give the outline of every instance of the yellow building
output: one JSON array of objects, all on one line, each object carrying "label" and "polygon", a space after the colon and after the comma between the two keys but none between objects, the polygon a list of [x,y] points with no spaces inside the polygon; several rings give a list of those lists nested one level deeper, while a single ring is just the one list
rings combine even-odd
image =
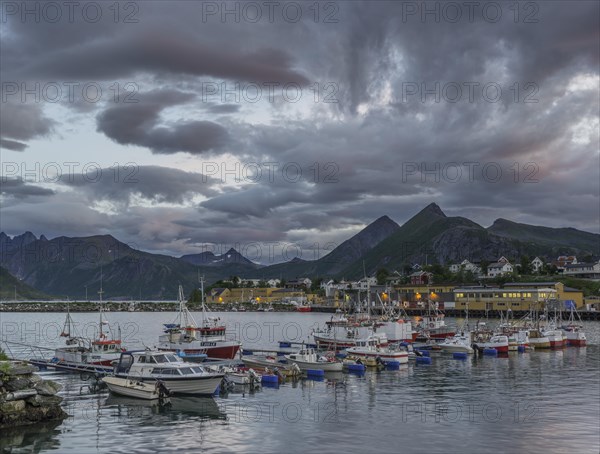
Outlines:
[{"label": "yellow building", "polygon": [[[206,294],[206,302],[211,304],[216,303],[230,304],[233,303],[274,303],[289,300],[302,300],[308,298],[304,291],[295,289],[281,288],[272,287],[274,288],[215,288]],[[317,303],[317,295],[311,295]]]},{"label": "yellow building", "polygon": [[584,296],[582,291],[580,290],[564,286],[563,282],[530,282],[528,283],[508,283],[503,286],[506,289],[518,287],[521,288],[551,288],[555,289],[557,293],[556,298],[560,301],[573,300],[578,308],[584,307]]},{"label": "yellow building", "polygon": [[548,287],[544,288],[524,287],[511,286],[511,288],[490,288],[482,287],[458,288],[454,290],[455,309],[459,309],[484,310],[493,310],[504,311],[508,309],[519,311],[525,311],[535,308],[541,309],[545,301],[549,299],[557,299],[558,294],[556,289]]}]

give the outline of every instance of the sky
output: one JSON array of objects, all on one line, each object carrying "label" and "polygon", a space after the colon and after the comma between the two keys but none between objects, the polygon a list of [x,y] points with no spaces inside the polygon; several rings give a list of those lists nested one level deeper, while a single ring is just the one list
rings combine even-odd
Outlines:
[{"label": "sky", "polygon": [[433,201],[449,216],[465,216],[487,227],[497,218],[553,227],[573,227],[598,233],[600,222],[599,85],[599,1],[482,2],[180,2],[0,2],[0,7],[0,136],[1,188],[0,229],[11,236],[28,230],[48,237],[110,234],[135,248],[178,256],[210,250],[219,253],[234,247],[260,263],[295,257],[316,259],[384,214],[401,224]]}]

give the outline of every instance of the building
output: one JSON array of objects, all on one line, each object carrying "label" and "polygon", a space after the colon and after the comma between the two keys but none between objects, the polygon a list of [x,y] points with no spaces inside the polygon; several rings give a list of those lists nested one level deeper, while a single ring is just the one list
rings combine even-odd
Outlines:
[{"label": "building", "polygon": [[509,274],[513,272],[513,267],[503,256],[498,262],[488,265],[487,272],[487,278],[493,278],[504,275]]},{"label": "building", "polygon": [[563,275],[575,278],[593,279],[595,280],[600,279],[600,261],[594,263],[586,263],[568,264],[564,266]]},{"label": "building", "polygon": [[409,307],[416,308],[425,301],[430,300],[440,303],[440,308],[443,308],[445,303],[450,303],[454,301],[454,292],[455,284],[437,284],[433,285],[417,284],[409,284],[405,285],[395,286],[396,296],[392,292],[391,297],[402,302],[404,306]]},{"label": "building", "polygon": [[505,311],[509,309],[515,311],[526,311],[535,308],[541,309],[544,303],[549,299],[557,299],[557,289],[548,287],[540,288],[525,286],[497,288],[483,287],[479,286],[475,287],[455,288],[454,293],[455,309],[485,310],[490,311],[490,310]]},{"label": "building", "polygon": [[416,285],[432,284],[433,282],[433,273],[424,271],[417,271],[409,275],[410,280],[411,284]]},{"label": "building", "polygon": [[584,306],[584,296],[581,290],[565,286],[562,282],[552,281],[548,282],[531,282],[525,283],[521,282],[511,283],[507,283],[502,287],[506,289],[519,288],[552,288],[557,291],[556,298],[561,301],[571,300],[575,302],[577,308],[580,308]]},{"label": "building", "polygon": [[375,277],[366,277],[359,280],[360,281],[353,282],[351,283],[353,289],[363,290],[367,290],[370,286],[374,286],[377,285],[377,278]]},{"label": "building", "polygon": [[539,273],[542,269],[544,265],[544,263],[539,257],[535,257],[531,262],[531,268],[534,273]]},{"label": "building", "polygon": [[295,278],[297,279],[292,279],[286,282],[285,286],[288,288],[310,288],[312,284],[312,280],[308,278]]},{"label": "building", "polygon": [[482,271],[480,267],[466,259],[461,262],[462,263],[456,264],[452,264],[449,268],[452,273],[456,274],[461,271],[470,271],[475,276],[480,276]]},{"label": "building", "polygon": [[576,256],[559,256],[557,259],[552,262],[552,265],[556,266],[556,268],[560,271],[564,271],[565,267],[568,265],[574,264],[578,264],[578,262]]}]

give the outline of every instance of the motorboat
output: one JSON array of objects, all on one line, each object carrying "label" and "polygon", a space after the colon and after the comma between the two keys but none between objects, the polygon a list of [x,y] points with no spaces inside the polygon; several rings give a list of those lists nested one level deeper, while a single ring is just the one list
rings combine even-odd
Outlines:
[{"label": "motorboat", "polygon": [[346,349],[347,355],[354,357],[379,359],[384,362],[389,361],[396,361],[402,364],[408,362],[409,354],[407,350],[403,349],[393,349],[386,345],[382,345],[380,336],[373,334],[365,339],[361,339],[357,341],[355,346]]},{"label": "motorboat", "polygon": [[220,365],[218,366],[212,366],[204,366],[206,370],[219,373],[224,373],[226,381],[235,385],[260,385],[262,377],[253,368]]},{"label": "motorboat", "polygon": [[142,351],[134,351],[122,352],[118,362],[114,368],[114,375],[119,378],[124,378],[153,383],[158,380],[162,381],[167,389],[174,394],[213,395],[226,374],[220,373],[208,372],[201,365],[187,363],[173,353],[154,350],[144,350]]},{"label": "motorboat", "polygon": [[153,384],[151,383],[129,378],[122,378],[111,376],[101,379],[112,393],[129,397],[133,397],[147,400],[162,399],[166,398],[170,395],[170,391],[166,387],[162,381],[158,380]]},{"label": "motorboat", "polygon": [[273,356],[251,355],[246,355],[242,357],[242,361],[246,367],[257,369],[263,371],[267,370],[280,372],[283,376],[297,376],[301,374],[300,368],[295,364],[286,364],[287,360],[282,362]]},{"label": "motorboat", "polygon": [[[220,318],[208,316],[206,307],[202,296],[202,324],[198,325],[186,306],[182,285],[179,285],[179,310],[178,317],[174,323],[164,324],[164,334],[159,336],[158,349],[173,352],[180,352],[180,356],[186,360],[194,362],[201,362],[206,358],[231,359],[235,358],[241,346],[239,341],[227,338],[225,325],[220,322]],[[204,294],[202,280],[202,295]]]},{"label": "motorboat", "polygon": [[[500,353],[508,353],[509,349],[509,343],[508,336],[504,335],[492,334],[494,335],[488,336],[477,337],[473,345],[478,349],[482,350],[487,349],[494,349]],[[477,335],[481,336],[481,334]]]},{"label": "motorboat", "polygon": [[319,369],[328,372],[338,372],[343,370],[343,366],[342,362],[336,361],[334,357],[328,357],[318,354],[313,348],[306,348],[296,352],[284,356],[291,363],[297,364],[300,369],[303,370]]},{"label": "motorboat", "polygon": [[471,337],[470,333],[466,332],[457,333],[452,337],[445,338],[444,341],[438,344],[439,347],[442,351],[454,353],[455,352],[461,352],[470,354],[474,354],[474,350],[471,345]]},{"label": "motorboat", "polygon": [[537,328],[533,328],[528,331],[529,340],[529,344],[536,349],[551,348],[550,340],[547,336],[543,334],[541,330]]}]

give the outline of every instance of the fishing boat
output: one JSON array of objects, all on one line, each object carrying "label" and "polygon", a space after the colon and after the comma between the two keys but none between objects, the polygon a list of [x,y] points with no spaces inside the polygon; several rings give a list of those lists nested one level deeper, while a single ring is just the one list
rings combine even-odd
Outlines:
[{"label": "fishing boat", "polygon": [[306,348],[294,353],[285,355],[285,358],[291,363],[297,364],[300,369],[303,370],[319,369],[328,372],[337,372],[342,371],[343,367],[342,362],[336,361],[334,357],[330,357],[319,355],[313,348]]},{"label": "fishing boat", "polygon": [[296,310],[299,312],[311,312],[311,306],[306,302],[302,302],[296,306]]},{"label": "fishing boat", "polygon": [[99,310],[98,337],[93,340],[76,335],[74,322],[67,306],[67,313],[65,322],[60,336],[66,338],[65,342],[66,346],[55,349],[54,357],[53,361],[73,365],[88,365],[111,366],[113,361],[118,360],[123,349],[120,337],[120,328],[118,328],[118,338],[109,338],[110,330],[110,326],[108,335],[105,328],[108,324],[103,315],[104,310],[103,306],[102,297],[103,292],[101,283],[99,294],[100,295]]},{"label": "fishing boat", "polygon": [[584,347],[587,343],[586,335],[583,331],[583,325],[581,324],[581,320],[578,313],[577,314],[575,303],[570,300],[564,302],[569,310],[570,308],[570,315],[568,321],[560,327],[566,336],[566,341],[568,346]]},{"label": "fishing boat", "polygon": [[179,286],[179,312],[175,323],[164,325],[164,334],[159,336],[158,349],[164,351],[181,352],[181,356],[187,361],[199,362],[207,358],[234,359],[241,346],[240,342],[232,339],[228,339],[226,335],[226,327],[220,322],[220,318],[208,316],[204,298],[203,278],[201,279],[202,289],[202,323],[199,327],[186,306],[182,285]]},{"label": "fishing boat", "polygon": [[379,358],[383,361],[397,361],[400,363],[407,363],[409,355],[407,350],[401,349],[393,349],[381,343],[382,336],[372,335],[364,339],[358,340],[355,346],[347,349],[346,350],[349,356],[361,358]]},{"label": "fishing boat", "polygon": [[193,365],[186,363],[175,354],[161,351],[143,350],[145,351],[134,351],[122,352],[119,361],[115,366],[114,373],[115,377],[154,383],[158,380],[162,381],[167,389],[175,394],[212,395],[220,384],[225,374],[209,372],[199,365]]},{"label": "fishing boat", "polygon": [[448,337],[452,337],[455,335],[455,331],[446,325],[445,320],[445,314],[438,309],[438,304],[432,301],[427,301],[427,314],[423,316],[417,328],[420,332],[416,339],[443,339]]},{"label": "fishing boat", "polygon": [[565,346],[567,338],[563,330],[555,328],[552,324],[548,328],[542,331],[542,336],[547,337],[550,344],[550,348],[561,348]]},{"label": "fishing boat", "polygon": [[536,349],[551,348],[550,339],[542,333],[540,329],[536,328],[532,328],[528,330],[529,344]]},{"label": "fishing boat", "polygon": [[110,376],[102,379],[110,391],[115,394],[147,400],[162,399],[166,398],[170,395],[170,391],[166,387],[162,381],[157,380],[154,384],[128,378],[122,378]]}]

